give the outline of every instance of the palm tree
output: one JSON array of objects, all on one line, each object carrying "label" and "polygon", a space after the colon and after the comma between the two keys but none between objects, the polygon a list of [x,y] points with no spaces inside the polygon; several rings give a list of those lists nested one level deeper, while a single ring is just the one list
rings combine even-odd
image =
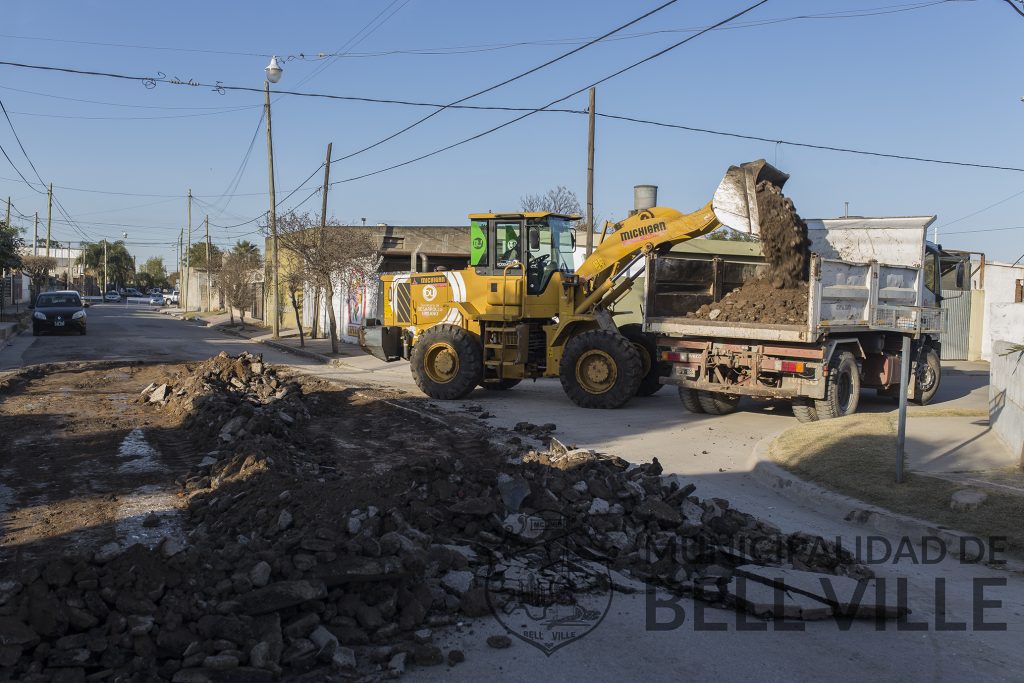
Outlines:
[{"label": "palm tree", "polygon": [[234,246],[232,251],[237,254],[251,256],[259,256],[259,250],[256,245],[247,240],[238,240]]}]

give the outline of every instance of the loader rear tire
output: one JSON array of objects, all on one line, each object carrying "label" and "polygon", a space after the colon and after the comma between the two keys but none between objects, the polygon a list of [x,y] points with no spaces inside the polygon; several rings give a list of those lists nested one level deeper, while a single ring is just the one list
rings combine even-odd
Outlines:
[{"label": "loader rear tire", "polygon": [[632,343],[617,331],[591,330],[577,335],[566,344],[560,365],[560,380],[566,395],[580,407],[608,409],[621,407],[634,396],[643,377],[640,354]]},{"label": "loader rear tire", "polygon": [[732,413],[737,410],[740,399],[739,395],[728,394],[715,392],[702,391],[698,391],[698,400],[705,413],[713,415],[724,415]]},{"label": "loader rear tire", "polygon": [[804,423],[817,422],[819,418],[814,405],[814,401],[807,397],[796,397],[792,399],[792,411],[798,422]]},{"label": "loader rear tire", "polygon": [[678,391],[680,400],[687,411],[697,414],[704,414],[704,410],[699,400],[697,390],[685,387],[679,387]]},{"label": "loader rear tire", "polygon": [[826,395],[824,399],[814,401],[815,411],[819,419],[832,419],[856,413],[859,402],[860,382],[860,374],[854,355],[848,351],[841,351],[835,355],[829,365],[827,378]]},{"label": "loader rear tire", "polygon": [[659,356],[655,340],[653,336],[644,333],[640,324],[628,324],[620,327],[619,331],[636,347],[641,359],[643,377],[637,390],[636,395],[641,397],[650,396],[658,392],[663,386],[660,382],[660,378],[668,375],[670,371],[670,365],[658,360]]},{"label": "loader rear tire", "polygon": [[412,351],[410,363],[415,382],[422,391],[432,398],[443,400],[460,399],[469,394],[482,380],[482,354],[481,345],[474,335],[459,327],[447,323],[430,328],[421,334]]}]

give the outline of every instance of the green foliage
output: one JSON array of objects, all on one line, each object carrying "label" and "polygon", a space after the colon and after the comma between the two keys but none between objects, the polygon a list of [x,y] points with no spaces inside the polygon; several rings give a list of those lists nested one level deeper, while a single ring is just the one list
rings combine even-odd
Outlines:
[{"label": "green foliage", "polygon": [[146,290],[155,287],[162,288],[168,286],[168,278],[162,257],[151,257],[145,261],[136,275],[137,282]]},{"label": "green foliage", "polygon": [[716,230],[703,237],[706,239],[727,241],[750,242],[758,241],[755,236],[728,228],[723,227]]},{"label": "green foliage", "polygon": [[5,223],[0,220],[0,271],[17,269],[21,266],[22,260],[19,249],[25,245],[24,241],[20,236],[18,229]]},{"label": "green foliage", "polygon": [[104,242],[89,243],[85,245],[82,256],[77,259],[77,263],[84,264],[85,268],[98,276],[101,281],[105,280],[110,285],[117,285],[121,286],[132,283],[135,279],[134,262],[123,241],[119,240],[112,242],[106,242],[106,262],[107,272],[105,278],[103,274],[104,262]]},{"label": "green foliage", "polygon": [[[192,244],[188,252],[188,263],[192,268],[200,270],[207,270],[207,244],[204,242],[197,242]],[[209,247],[210,260],[212,265],[210,269],[215,271],[220,268],[221,262],[222,250],[216,246],[211,244]]]}]

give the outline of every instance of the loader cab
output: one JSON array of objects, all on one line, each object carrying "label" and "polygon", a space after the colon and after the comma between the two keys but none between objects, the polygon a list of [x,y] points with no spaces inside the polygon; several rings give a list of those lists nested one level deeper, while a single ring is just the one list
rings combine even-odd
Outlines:
[{"label": "loader cab", "polygon": [[555,272],[573,273],[573,253],[575,246],[575,232],[571,224],[579,217],[545,212],[527,212],[511,214],[470,214],[470,266],[479,275],[526,277],[526,294],[535,295],[543,293]]}]

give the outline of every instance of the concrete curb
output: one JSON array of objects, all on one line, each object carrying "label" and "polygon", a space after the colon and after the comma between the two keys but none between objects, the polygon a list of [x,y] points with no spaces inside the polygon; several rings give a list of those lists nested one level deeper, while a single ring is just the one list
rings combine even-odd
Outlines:
[{"label": "concrete curb", "polygon": [[[983,557],[989,554],[988,544],[976,535],[891,511],[821,487],[797,477],[772,461],[768,455],[770,446],[784,430],[780,430],[762,439],[755,445],[748,462],[750,474],[759,484],[794,502],[806,505],[824,514],[831,514],[847,522],[868,527],[886,535],[909,538],[917,546],[924,537],[939,538],[951,555],[967,562],[978,561],[977,543],[984,542]],[[1004,553],[1005,563],[997,566],[1018,573],[1024,573],[1024,562],[1019,558],[1011,558]]]}]

